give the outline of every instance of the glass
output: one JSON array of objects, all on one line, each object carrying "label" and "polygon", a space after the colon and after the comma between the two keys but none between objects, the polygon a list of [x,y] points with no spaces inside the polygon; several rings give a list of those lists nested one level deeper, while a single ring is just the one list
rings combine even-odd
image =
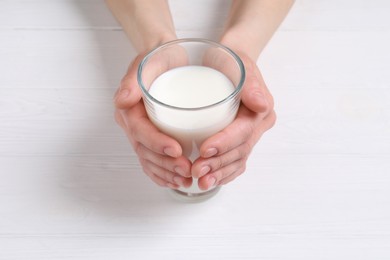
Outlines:
[{"label": "glass", "polygon": [[[222,130],[234,120],[240,104],[240,95],[245,77],[245,70],[241,60],[231,49],[212,41],[201,39],[190,38],[172,41],[159,46],[148,53],[141,62],[138,71],[138,82],[143,94],[143,100],[149,118],[160,130],[178,141],[182,146],[183,154],[193,162],[199,157],[199,147],[209,137]],[[211,81],[213,74],[204,74],[199,78],[195,78],[195,82],[200,81],[204,90],[199,94],[191,93],[190,101],[196,105],[178,105],[170,103],[169,99],[178,99],[180,91],[170,93],[166,90],[163,95],[168,95],[168,102],[150,91],[151,87],[162,74],[179,68],[186,68],[190,70],[190,74],[202,69],[216,71],[226,79],[232,87],[225,95],[211,103],[204,103],[207,96],[213,98],[218,81]],[[193,177],[192,186],[188,188],[181,187],[171,192],[175,197],[185,201],[204,201],[217,193],[220,187],[216,185],[208,190],[200,190],[197,179]],[[191,85],[188,81],[185,85]]]}]

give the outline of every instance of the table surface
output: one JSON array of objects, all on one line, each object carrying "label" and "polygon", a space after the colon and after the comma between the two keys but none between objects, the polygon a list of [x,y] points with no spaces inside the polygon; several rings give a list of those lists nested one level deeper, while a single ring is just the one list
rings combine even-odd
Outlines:
[{"label": "table surface", "polygon": [[[180,203],[171,199],[166,190],[156,186],[143,174],[134,152],[113,118],[112,96],[129,62],[136,55],[124,34],[101,0],[7,0],[0,3],[0,259],[271,259],[390,259],[390,0],[339,0],[319,1],[299,0],[258,61],[267,83],[275,98],[278,121],[274,128],[265,134],[254,150],[248,162],[246,173],[232,183],[224,187],[218,195],[205,203],[193,204]],[[228,6],[228,1],[170,1],[179,37],[218,38]]]}]

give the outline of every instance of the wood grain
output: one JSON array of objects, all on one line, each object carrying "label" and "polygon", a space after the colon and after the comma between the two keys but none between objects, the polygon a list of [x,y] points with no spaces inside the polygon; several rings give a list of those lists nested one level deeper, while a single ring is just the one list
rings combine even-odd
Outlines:
[{"label": "wood grain", "polygon": [[[16,0],[0,2],[0,259],[281,259],[323,259],[390,260],[390,94],[390,53],[387,48],[390,44],[390,2],[385,0],[297,1],[291,12],[271,41],[258,62],[268,86],[275,97],[278,121],[275,127],[264,135],[249,159],[246,173],[227,186],[213,199],[201,204],[184,204],[173,200],[165,189],[157,187],[144,175],[134,152],[113,118],[112,97],[135,52],[102,1],[86,0]],[[216,39],[222,29],[230,1],[190,1],[170,0],[179,37],[204,37]]]}]

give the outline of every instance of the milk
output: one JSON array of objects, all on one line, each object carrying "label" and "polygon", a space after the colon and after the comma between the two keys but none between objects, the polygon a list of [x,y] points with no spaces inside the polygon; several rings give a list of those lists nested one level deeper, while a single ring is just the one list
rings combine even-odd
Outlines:
[{"label": "milk", "polygon": [[[147,111],[152,122],[162,131],[174,138],[181,144],[184,155],[193,161],[199,157],[199,147],[206,139],[224,128],[233,121],[238,108],[238,104],[225,99],[234,92],[235,88],[231,81],[222,73],[209,67],[199,66],[183,66],[168,71],[159,76],[152,84],[149,90],[150,95],[159,101],[169,106],[168,107],[157,103],[153,104],[154,111]],[[192,193],[199,193],[205,191],[200,190],[197,184],[197,180],[194,178],[193,185],[189,188],[180,188],[181,191]]]}]

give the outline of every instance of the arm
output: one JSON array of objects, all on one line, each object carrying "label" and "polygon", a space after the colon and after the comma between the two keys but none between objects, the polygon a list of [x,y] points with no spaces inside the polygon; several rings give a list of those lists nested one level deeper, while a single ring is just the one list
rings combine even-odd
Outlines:
[{"label": "arm", "polygon": [[295,0],[233,0],[230,12],[221,41],[224,44],[228,46],[237,52],[246,53],[252,60],[256,61],[259,55],[287,14],[292,5]]},{"label": "arm", "polygon": [[138,53],[143,53],[165,42],[172,40],[176,38],[175,30],[167,1],[163,0],[146,1],[144,0],[106,0],[106,2],[111,11],[119,22]]},{"label": "arm", "polygon": [[166,0],[155,0],[151,1],[143,0],[106,0],[107,4],[137,51],[138,55],[131,64],[126,74],[122,80],[119,88],[114,98],[116,108],[115,113],[115,119],[124,131],[137,155],[144,172],[157,184],[164,187],[177,188],[180,186],[188,186],[191,184],[190,173],[191,164],[188,159],[182,156],[182,150],[180,145],[177,141],[162,133],[152,124],[148,118],[143,104],[141,98],[141,92],[138,86],[137,77],[137,70],[139,64],[146,52],[159,45],[165,42],[176,39],[175,31],[168,5]]}]

